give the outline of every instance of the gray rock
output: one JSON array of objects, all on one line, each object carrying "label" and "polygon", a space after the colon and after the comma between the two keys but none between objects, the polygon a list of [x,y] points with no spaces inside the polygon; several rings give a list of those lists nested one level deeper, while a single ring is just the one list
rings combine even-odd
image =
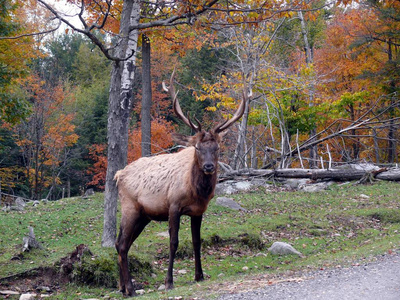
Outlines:
[{"label": "gray rock", "polygon": [[20,208],[21,210],[25,210],[24,209],[26,205],[25,201],[20,197],[17,197],[15,201],[15,203],[16,207]]},{"label": "gray rock", "polygon": [[285,186],[292,189],[297,189],[302,186],[305,186],[309,180],[310,179],[286,179],[284,182],[284,186]]},{"label": "gray rock", "polygon": [[216,200],[216,204],[220,206],[226,207],[235,210],[237,210],[248,211],[242,207],[236,202],[235,203],[234,199],[225,197],[218,197]]},{"label": "gray rock", "polygon": [[83,198],[88,198],[89,196],[93,196],[95,194],[93,189],[91,188],[87,190],[86,190],[85,194],[84,192]]},{"label": "gray rock", "polygon": [[237,191],[232,185],[233,183],[228,181],[227,182],[219,183],[216,186],[215,191],[215,195],[230,195],[236,193]]},{"label": "gray rock", "polygon": [[37,286],[36,289],[36,291],[41,292],[48,292],[48,293],[52,291],[50,287],[46,286]]},{"label": "gray rock", "polygon": [[33,300],[35,299],[37,295],[35,294],[21,294],[20,298],[18,299],[21,300]]},{"label": "gray rock", "polygon": [[298,251],[293,247],[291,245],[284,242],[274,242],[270,248],[268,250],[271,254],[276,255],[284,255],[295,254],[301,257],[303,257],[303,254]]},{"label": "gray rock", "polygon": [[141,289],[137,290],[135,292],[140,295],[141,295],[145,294],[145,290]]},{"label": "gray rock", "polygon": [[167,289],[165,288],[167,287],[163,284],[157,289],[160,291]]},{"label": "gray rock", "polygon": [[243,181],[239,182],[236,182],[235,184],[235,188],[239,191],[247,191],[251,189],[252,185],[253,184],[248,181]]},{"label": "gray rock", "polygon": [[300,187],[300,189],[306,192],[317,192],[325,190],[331,185],[334,183],[331,181],[328,182],[320,182],[315,184],[305,185]]},{"label": "gray rock", "polygon": [[9,209],[13,211],[24,211],[24,207],[18,206],[10,206],[10,208]]}]

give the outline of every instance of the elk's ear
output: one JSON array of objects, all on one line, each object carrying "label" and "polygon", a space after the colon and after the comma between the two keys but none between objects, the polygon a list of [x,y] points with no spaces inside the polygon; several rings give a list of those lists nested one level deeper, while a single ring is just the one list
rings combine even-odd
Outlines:
[{"label": "elk's ear", "polygon": [[184,146],[192,146],[193,142],[193,140],[192,136],[188,136],[181,134],[177,133],[173,133],[172,136],[173,140],[178,144]]}]

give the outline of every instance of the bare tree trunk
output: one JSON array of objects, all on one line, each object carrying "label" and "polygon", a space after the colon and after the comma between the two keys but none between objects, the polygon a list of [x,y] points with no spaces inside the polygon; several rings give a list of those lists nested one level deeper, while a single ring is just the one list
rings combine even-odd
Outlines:
[{"label": "bare tree trunk", "polygon": [[149,38],[144,34],[142,36],[142,97],[141,120],[141,148],[143,157],[150,156],[151,154],[151,111],[152,99],[151,76],[151,47]]},{"label": "bare tree trunk", "polygon": [[[306,26],[302,11],[299,11],[298,14],[301,24],[301,31],[303,36],[304,44],[304,49],[306,56],[306,62],[307,66],[309,66],[313,63],[313,59],[312,50],[308,39]],[[317,146],[312,146],[309,150],[309,167],[314,169],[317,165]],[[314,106],[314,87],[313,84],[310,88],[309,97],[309,105],[310,107]],[[315,123],[309,133],[309,134],[312,141],[316,139],[316,130]]]},{"label": "bare tree trunk", "polygon": [[257,141],[255,131],[255,126],[253,126],[252,135],[251,155],[251,168],[257,168],[258,163],[257,150]]},{"label": "bare tree trunk", "polygon": [[115,243],[117,223],[116,219],[118,192],[114,179],[115,173],[126,165],[127,161],[128,129],[130,112],[132,101],[132,85],[134,76],[136,57],[133,55],[136,53],[138,38],[138,30],[129,31],[129,28],[138,24],[140,17],[140,0],[133,1],[124,1],[120,24],[119,40],[116,46],[116,57],[128,57],[132,55],[128,60],[114,62],[111,77],[109,100],[108,121],[108,164],[106,176],[104,207],[104,218],[102,242],[102,247],[113,247]]},{"label": "bare tree trunk", "polygon": [[[389,113],[391,119],[389,124],[388,137],[387,135],[388,141],[388,161],[389,163],[393,163],[395,161],[395,157],[397,157],[396,149],[396,145],[395,132],[396,131],[393,118],[394,118],[394,103],[393,96],[390,102],[390,104],[391,110],[390,108]],[[388,59],[389,63],[392,63],[393,61],[392,43],[391,39],[389,39],[388,44]],[[391,80],[390,85],[390,92],[394,92],[396,89],[396,85],[394,81],[395,80]]]},{"label": "bare tree trunk", "polygon": [[376,164],[379,164],[380,162],[379,145],[378,140],[378,136],[376,128],[373,128],[373,137],[375,153],[375,160]]},{"label": "bare tree trunk", "polygon": [[247,166],[246,162],[245,147],[245,140],[247,132],[247,127],[250,103],[248,102],[245,109],[241,122],[240,122],[238,135],[237,146],[235,150],[233,168],[234,169],[240,168],[240,166],[245,167]]}]

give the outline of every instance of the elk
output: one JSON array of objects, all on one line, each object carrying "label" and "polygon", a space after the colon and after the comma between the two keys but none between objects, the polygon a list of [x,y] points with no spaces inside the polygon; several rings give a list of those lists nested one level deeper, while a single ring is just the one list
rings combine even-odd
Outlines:
[{"label": "elk", "polygon": [[173,264],[178,245],[178,234],[181,215],[188,215],[191,219],[191,230],[195,261],[195,280],[200,281],[204,279],[201,263],[200,254],[201,243],[200,232],[203,214],[213,196],[217,180],[218,157],[221,138],[220,133],[228,128],[242,116],[249,96],[244,91],[242,101],[238,109],[232,117],[208,131],[203,130],[199,121],[195,118],[197,125],[192,122],[189,116],[184,117],[173,85],[174,77],[174,71],[171,76],[169,89],[163,84],[164,89],[169,92],[173,100],[174,113],[188,126],[197,133],[189,137],[175,133],[174,138],[176,142],[188,147],[176,153],[140,158],[116,173],[115,178],[118,188],[122,214],[119,233],[116,243],[120,276],[120,289],[123,294],[130,296],[135,294],[128,268],[128,251],[132,244],[151,220],[164,221],[169,221],[170,248],[169,259],[169,265],[165,281],[166,289],[173,289]]}]

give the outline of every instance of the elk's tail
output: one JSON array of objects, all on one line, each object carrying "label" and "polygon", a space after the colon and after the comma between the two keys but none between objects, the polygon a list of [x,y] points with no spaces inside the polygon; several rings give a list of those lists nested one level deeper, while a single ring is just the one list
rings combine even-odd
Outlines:
[{"label": "elk's tail", "polygon": [[119,178],[121,174],[121,170],[120,170],[118,171],[117,171],[114,177],[115,182],[116,180],[116,184],[118,187],[119,179]]}]

